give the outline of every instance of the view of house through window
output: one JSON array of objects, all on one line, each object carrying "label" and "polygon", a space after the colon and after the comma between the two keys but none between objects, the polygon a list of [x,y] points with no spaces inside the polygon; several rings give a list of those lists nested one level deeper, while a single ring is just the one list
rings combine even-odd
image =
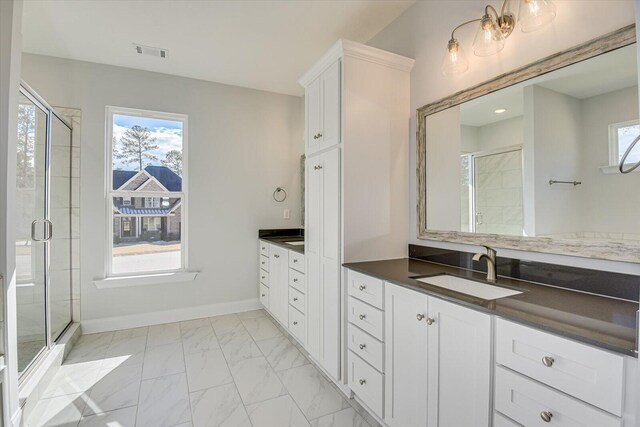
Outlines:
[{"label": "view of house through window", "polygon": [[111,109],[109,114],[111,130],[111,182],[109,198],[111,215],[110,273],[116,275],[178,270],[184,268],[183,244],[184,216],[183,159],[185,118],[174,114],[148,113],[143,111]]}]

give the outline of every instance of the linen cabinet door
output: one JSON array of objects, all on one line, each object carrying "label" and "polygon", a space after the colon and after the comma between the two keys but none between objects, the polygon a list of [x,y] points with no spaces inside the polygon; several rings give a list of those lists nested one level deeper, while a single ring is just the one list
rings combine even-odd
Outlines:
[{"label": "linen cabinet door", "polygon": [[322,186],[321,179],[320,156],[316,155],[306,159],[306,185],[305,192],[306,196],[305,221],[305,270],[307,305],[307,338],[305,348],[316,361],[320,361],[320,324],[321,320],[320,303],[321,286],[320,261],[321,250],[320,243],[322,222],[321,221]]},{"label": "linen cabinet door", "polygon": [[490,422],[491,332],[491,319],[489,315],[438,299],[430,297],[428,305],[428,345],[428,410],[429,426],[448,426],[487,427]]},{"label": "linen cabinet door", "polygon": [[269,280],[270,284],[269,291],[269,302],[270,310],[275,317],[279,321],[284,325],[288,325],[288,250],[272,245],[271,244],[270,257],[270,265]]},{"label": "linen cabinet door", "polygon": [[385,406],[384,420],[390,427],[427,426],[427,363],[428,327],[425,321],[427,315],[428,299],[426,295],[399,286],[386,284],[385,293]]},{"label": "linen cabinet door", "polygon": [[337,61],[325,71],[320,78],[321,82],[322,102],[322,123],[320,131],[320,150],[325,149],[340,143],[341,127],[341,62]]},{"label": "linen cabinet door", "polygon": [[321,136],[322,105],[321,76],[308,85],[306,89],[306,95],[305,99],[306,103],[307,120],[306,141],[306,154],[311,154],[319,150],[322,134]]}]

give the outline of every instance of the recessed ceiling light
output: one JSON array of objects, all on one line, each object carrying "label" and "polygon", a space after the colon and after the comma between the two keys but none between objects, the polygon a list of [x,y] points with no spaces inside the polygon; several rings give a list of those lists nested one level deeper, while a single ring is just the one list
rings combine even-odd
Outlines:
[{"label": "recessed ceiling light", "polygon": [[506,112],[508,110],[504,108],[500,108],[493,111],[497,114],[501,114]]}]

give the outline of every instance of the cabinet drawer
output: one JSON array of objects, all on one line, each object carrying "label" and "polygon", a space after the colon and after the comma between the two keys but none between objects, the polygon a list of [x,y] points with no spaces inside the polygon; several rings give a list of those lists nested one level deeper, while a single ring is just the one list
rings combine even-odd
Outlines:
[{"label": "cabinet drawer", "polygon": [[349,295],[380,309],[383,309],[383,281],[353,271],[349,271],[348,276],[348,293]]},{"label": "cabinet drawer", "polygon": [[383,342],[384,315],[382,311],[368,305],[352,297],[349,297],[348,302],[348,311],[349,321],[374,337]]},{"label": "cabinet drawer", "polygon": [[371,409],[378,417],[383,418],[383,375],[367,364],[366,362],[350,351],[348,356],[349,380],[349,385],[352,391],[359,397],[361,401]]},{"label": "cabinet drawer", "polygon": [[494,420],[493,427],[522,427],[520,424],[516,423],[512,420],[497,412],[495,412],[494,415]]},{"label": "cabinet drawer", "polygon": [[576,397],[621,417],[622,411],[624,380],[624,361],[622,357],[614,354],[547,333],[500,319],[497,319],[496,362],[575,397]]},{"label": "cabinet drawer", "polygon": [[291,305],[290,304],[288,309],[289,313],[289,323],[288,327],[290,332],[299,340],[301,344],[306,345],[306,331],[305,316]]},{"label": "cabinet drawer", "polygon": [[305,313],[305,295],[294,288],[289,287],[289,304],[300,311],[301,313]]},{"label": "cabinet drawer", "polygon": [[260,255],[269,256],[269,244],[261,240],[260,242],[259,240],[260,251]]},{"label": "cabinet drawer", "polygon": [[349,349],[366,361],[380,372],[384,372],[383,367],[383,358],[384,348],[383,343],[362,331],[352,324],[348,324],[348,345]]},{"label": "cabinet drawer", "polygon": [[260,297],[259,298],[262,305],[267,309],[269,309],[269,288],[263,284],[261,284],[259,289],[260,293]]},{"label": "cabinet drawer", "polygon": [[290,250],[289,259],[289,267],[298,271],[304,273],[305,269],[305,258],[303,254],[297,252],[291,251]]},{"label": "cabinet drawer", "polygon": [[261,269],[259,273],[260,279],[260,283],[268,287],[269,285],[269,272],[262,270]]},{"label": "cabinet drawer", "polygon": [[263,255],[261,255],[260,258],[260,269],[261,269],[268,272],[269,270],[269,258]]},{"label": "cabinet drawer", "polygon": [[306,293],[305,280],[305,276],[304,274],[292,269],[289,269],[289,285],[302,293]]},{"label": "cabinet drawer", "polygon": [[[568,396],[551,388],[498,366],[495,372],[495,409],[518,423],[528,427],[542,427],[550,425],[561,427],[619,427],[623,424],[621,419]],[[548,421],[543,420],[546,415],[552,418]]]}]

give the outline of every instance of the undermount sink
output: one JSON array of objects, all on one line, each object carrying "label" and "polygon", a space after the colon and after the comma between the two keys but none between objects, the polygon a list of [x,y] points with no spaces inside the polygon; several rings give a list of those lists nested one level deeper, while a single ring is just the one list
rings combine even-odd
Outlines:
[{"label": "undermount sink", "polygon": [[431,285],[436,286],[454,291],[473,296],[486,300],[493,300],[520,294],[523,292],[471,280],[449,275],[438,275],[429,277],[415,278],[415,280]]},{"label": "undermount sink", "polygon": [[304,245],[304,241],[288,241],[283,243],[294,246],[300,246]]}]

